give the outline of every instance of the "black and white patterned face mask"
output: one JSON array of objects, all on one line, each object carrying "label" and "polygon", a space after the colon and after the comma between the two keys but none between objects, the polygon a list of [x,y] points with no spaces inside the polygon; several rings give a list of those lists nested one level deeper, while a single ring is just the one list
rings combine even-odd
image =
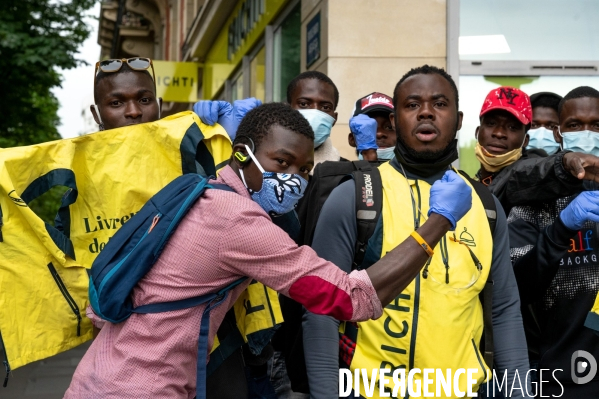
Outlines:
[{"label": "black and white patterned face mask", "polygon": [[276,216],[283,215],[291,211],[296,207],[297,203],[303,196],[308,185],[308,181],[298,174],[289,174],[270,172],[266,173],[247,145],[246,150],[263,175],[262,188],[258,191],[254,191],[248,188],[244,178],[243,169],[240,169],[240,173],[243,183],[248,189],[253,200],[259,204],[270,216]]}]

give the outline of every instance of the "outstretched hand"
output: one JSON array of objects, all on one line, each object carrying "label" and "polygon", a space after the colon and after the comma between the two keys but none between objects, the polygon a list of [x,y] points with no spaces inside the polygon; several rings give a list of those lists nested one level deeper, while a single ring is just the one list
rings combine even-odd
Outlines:
[{"label": "outstretched hand", "polygon": [[577,152],[569,152],[564,155],[562,162],[565,169],[578,179],[594,181],[599,183],[599,157],[589,154]]}]

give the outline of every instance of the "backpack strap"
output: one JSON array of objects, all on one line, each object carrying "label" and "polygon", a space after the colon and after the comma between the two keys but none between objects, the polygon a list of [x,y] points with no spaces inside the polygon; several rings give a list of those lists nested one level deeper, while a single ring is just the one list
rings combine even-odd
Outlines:
[{"label": "backpack strap", "polygon": [[210,187],[214,189],[219,189],[225,191],[235,192],[235,190],[229,186],[225,184],[210,183]]},{"label": "backpack strap", "polygon": [[497,210],[495,201],[493,195],[487,187],[482,183],[471,178],[465,171],[459,170],[459,173],[472,185],[481,201],[485,209],[486,214],[492,236],[494,233],[496,224],[497,214]]},{"label": "backpack strap", "polygon": [[196,297],[176,301],[142,305],[132,310],[132,312],[144,314],[151,313],[157,313],[188,308],[200,305],[201,304],[208,303],[202,315],[199,334],[198,345],[196,394],[197,399],[206,399],[206,393],[207,364],[205,360],[208,355],[208,340],[210,316],[210,311],[222,303],[228,295],[229,291],[247,279],[247,277],[242,277],[216,293],[207,294]]},{"label": "backpack strap", "polygon": [[[493,368],[494,346],[492,316],[493,290],[493,280],[488,279],[480,296],[483,308],[484,332],[484,355],[485,363],[491,368]],[[460,174],[472,185],[484,206],[491,233],[494,234],[496,225],[497,213],[496,203],[490,190],[483,184],[473,179],[464,171],[460,170]]]},{"label": "backpack strap", "polygon": [[356,170],[352,174],[355,184],[356,193],[355,196],[357,228],[357,236],[354,259],[352,269],[357,269],[363,262],[365,255],[368,241],[373,234],[382,210],[382,181],[378,167],[375,166],[365,161],[358,161],[353,163],[356,165]]},{"label": "backpack strap", "polygon": [[198,306],[205,303],[214,301],[215,299],[226,296],[229,291],[247,279],[247,277],[242,277],[217,292],[180,300],[142,305],[132,309],[132,312],[141,314],[158,313],[176,310],[186,309],[192,307]]},{"label": "backpack strap", "polygon": [[488,279],[482,292],[483,317],[484,325],[483,335],[484,343],[483,353],[485,362],[492,370],[494,366],[494,344],[493,331],[492,314],[493,292],[493,287],[494,283],[493,280]]},{"label": "backpack strap", "polygon": [[355,170],[360,171],[369,171],[372,169],[372,165],[369,161],[363,160],[354,160],[356,161],[352,161]]}]

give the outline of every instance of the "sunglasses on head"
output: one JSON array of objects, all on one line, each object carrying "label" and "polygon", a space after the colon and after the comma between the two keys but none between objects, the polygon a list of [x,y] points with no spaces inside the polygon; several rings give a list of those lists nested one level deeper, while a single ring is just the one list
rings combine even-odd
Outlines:
[{"label": "sunglasses on head", "polygon": [[151,58],[135,57],[134,58],[124,59],[110,59],[97,62],[95,66],[95,71],[94,84],[99,71],[106,73],[118,72],[125,62],[132,70],[141,71],[151,69],[154,82],[156,81],[154,69]]}]

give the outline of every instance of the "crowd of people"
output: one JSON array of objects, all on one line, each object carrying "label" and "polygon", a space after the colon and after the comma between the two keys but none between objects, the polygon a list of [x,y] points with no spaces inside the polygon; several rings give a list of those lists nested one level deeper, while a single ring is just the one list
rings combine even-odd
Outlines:
[{"label": "crowd of people", "polygon": [[[489,397],[541,397],[584,398],[599,397],[599,376],[584,384],[578,384],[572,354],[582,349],[599,360],[599,336],[584,323],[599,291],[599,190],[599,92],[591,87],[576,87],[563,97],[549,91],[530,95],[515,87],[493,88],[481,106],[475,151],[481,167],[472,179],[452,166],[458,158],[457,134],[463,119],[456,82],[442,69],[425,64],[402,75],[390,96],[376,91],[356,100],[349,124],[348,144],[356,149],[357,162],[343,159],[329,137],[338,117],[339,92],[332,79],[314,70],[300,74],[287,85],[287,102],[262,104],[256,99],[199,102],[192,108],[206,125],[220,124],[231,138],[234,154],[213,182],[229,186],[233,191],[208,190],[183,219],[149,274],[138,283],[131,296],[136,304],[178,300],[217,291],[244,276],[249,277],[206,317],[210,317],[209,348],[220,333],[235,300],[254,279],[278,291],[285,321],[258,353],[240,345],[203,382],[196,379],[196,364],[210,359],[198,358],[198,332],[206,305],[156,314],[135,314],[120,324],[105,322],[89,308],[87,313],[100,332],[79,364],[65,398],[250,398],[321,399],[338,397],[340,369],[476,369],[474,389]],[[161,106],[149,68],[131,68],[124,62],[117,68],[97,69],[92,114],[102,130],[159,120]],[[491,373],[508,383],[493,393]],[[364,396],[364,386],[353,386]],[[458,385],[466,387],[465,374]],[[512,389],[517,379],[521,389]]]}]

